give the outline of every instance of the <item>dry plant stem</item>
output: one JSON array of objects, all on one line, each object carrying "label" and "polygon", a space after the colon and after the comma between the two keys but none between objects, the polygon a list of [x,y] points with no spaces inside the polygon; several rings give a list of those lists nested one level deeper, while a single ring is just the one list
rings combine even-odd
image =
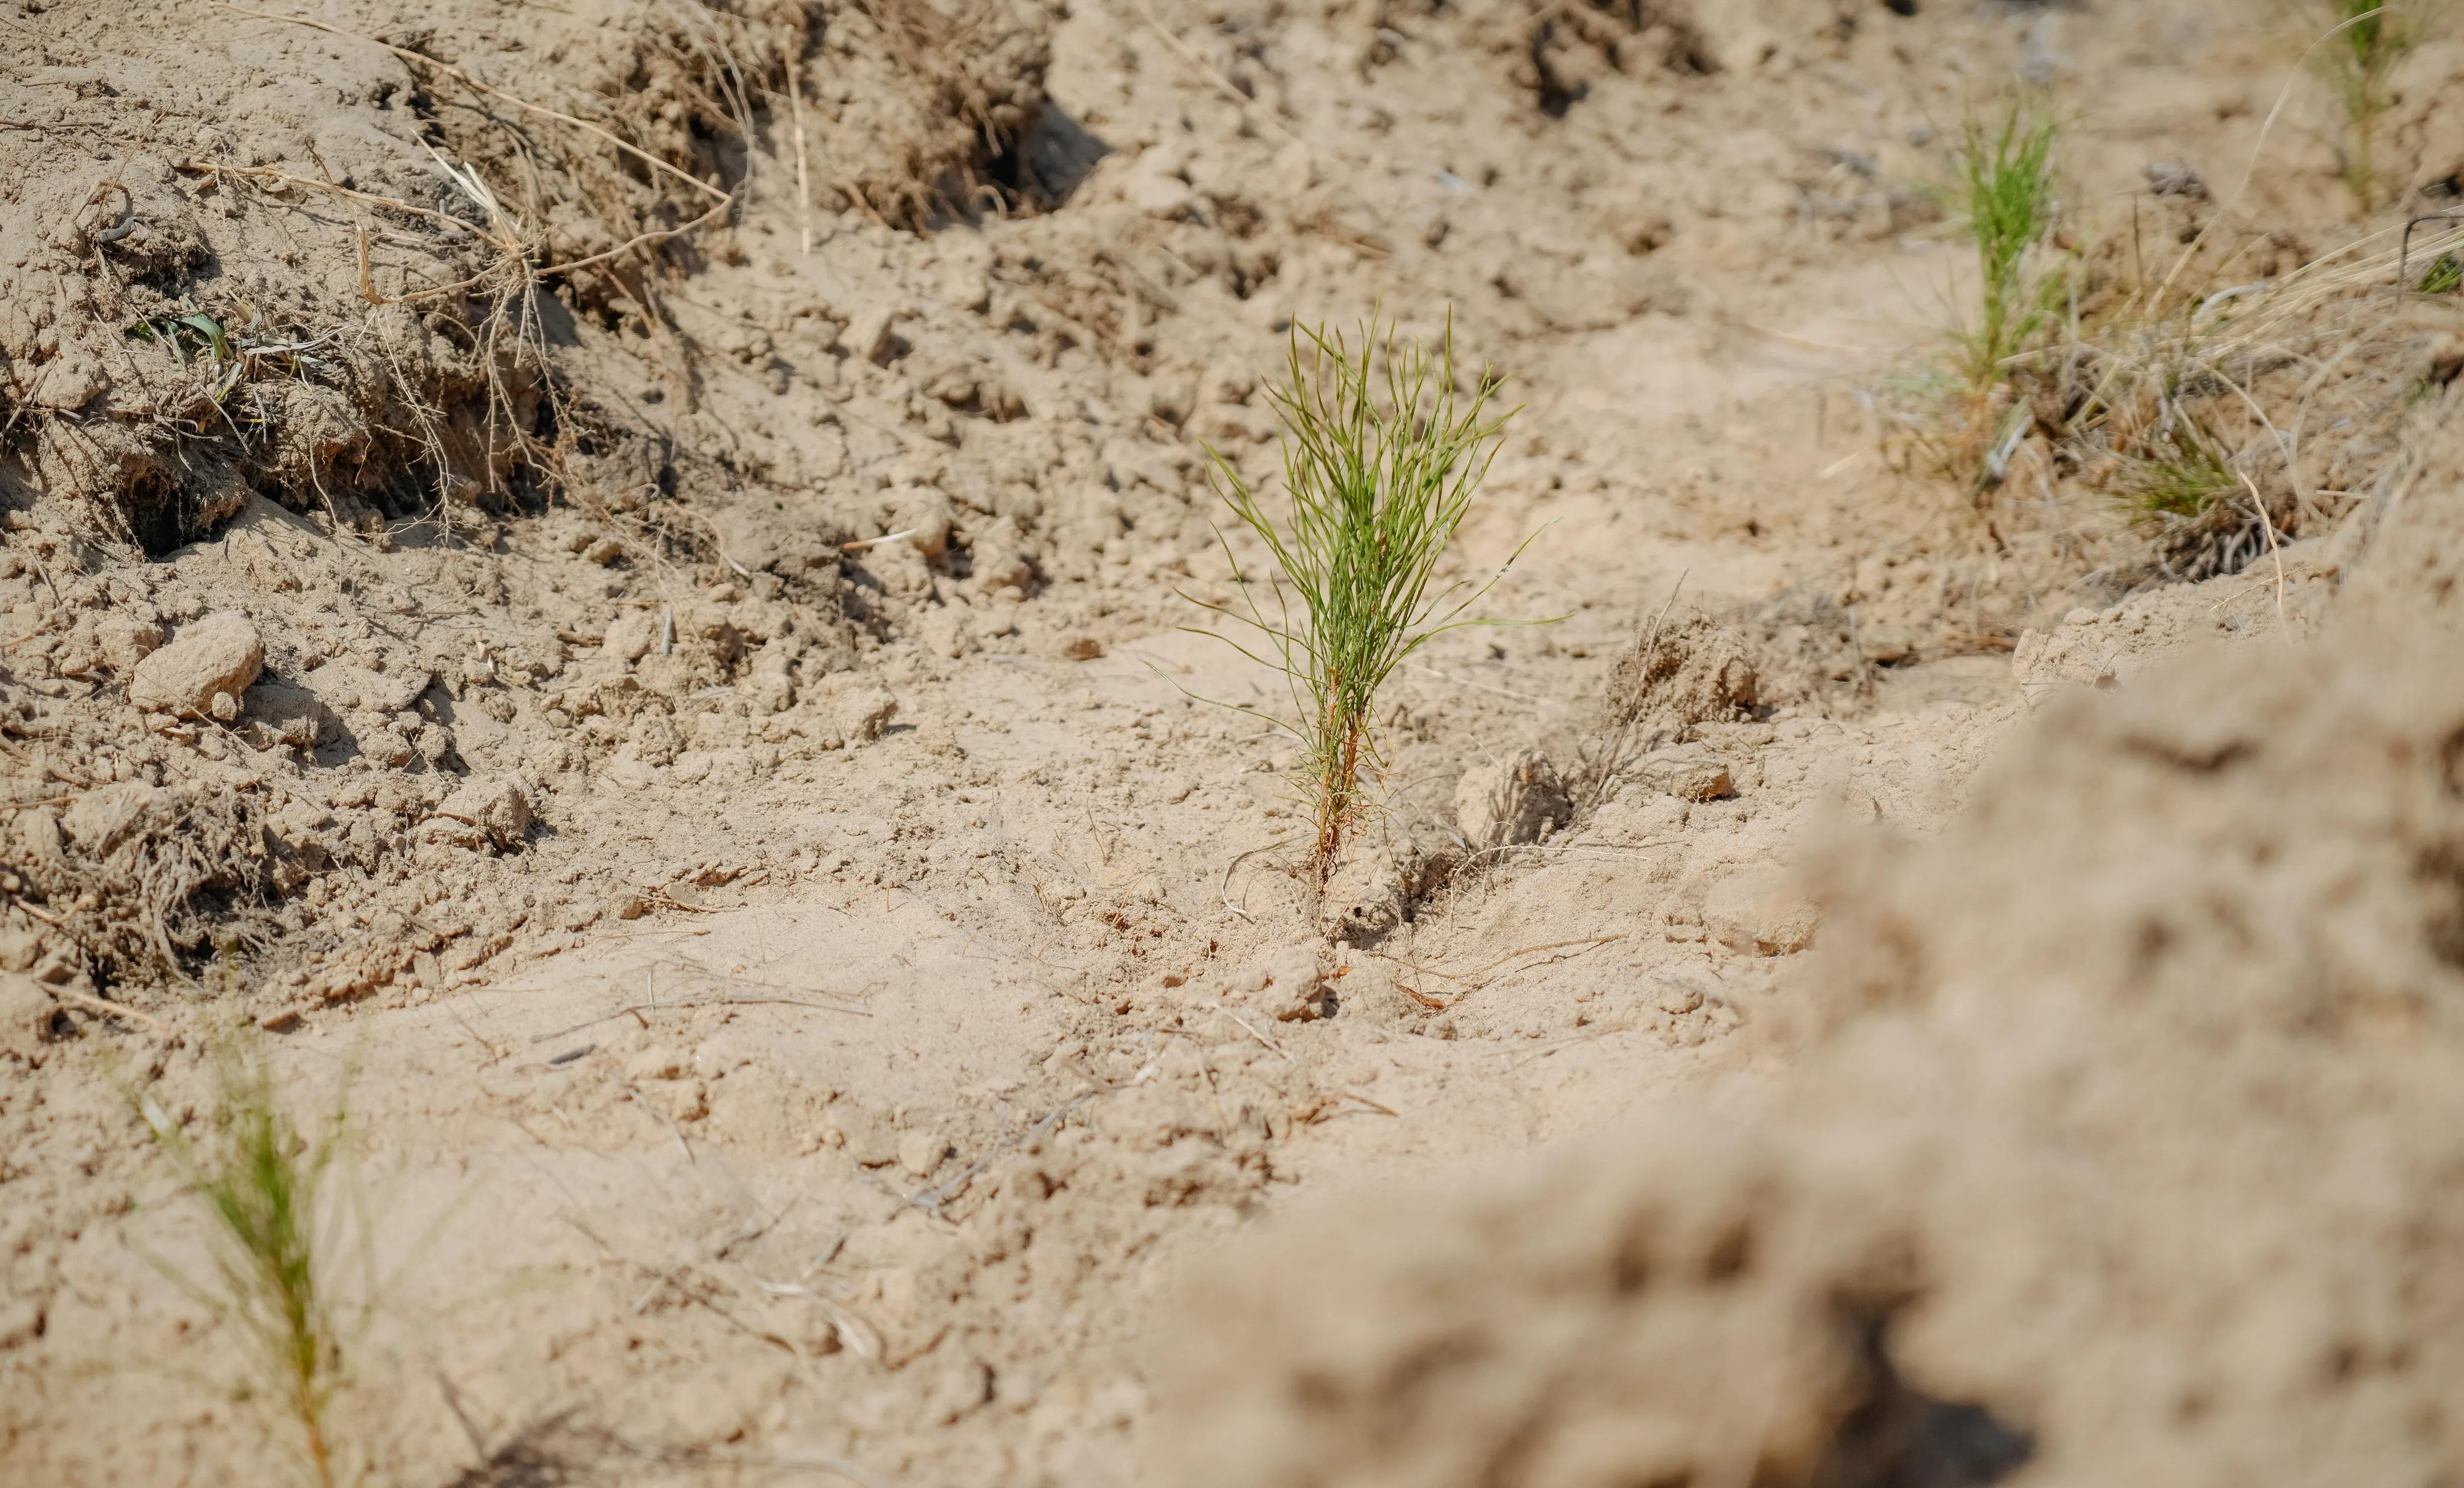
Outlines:
[{"label": "dry plant stem", "polygon": [[735,203],[731,196],[721,200],[698,216],[672,228],[647,230],[613,248],[583,258],[546,266],[534,272],[541,278],[595,266],[619,257],[637,249],[689,234],[709,224],[730,210]]},{"label": "dry plant stem", "polygon": [[168,1025],[162,1020],[129,1007],[71,990],[54,988],[51,994],[55,999],[101,1017],[121,1018],[158,1033],[169,1033]]},{"label": "dry plant stem", "polygon": [[[1622,710],[1609,746],[1601,757],[1598,775],[1592,786],[1585,808],[1595,812],[1614,784],[1632,726],[1640,710],[1641,699],[1635,699],[1631,706]],[[1683,572],[1672,587],[1670,595],[1653,620],[1644,639],[1641,650],[1647,681],[1649,667],[1663,623],[1689,574],[1689,570]]]},{"label": "dry plant stem", "polygon": [[185,172],[218,176],[232,175],[316,189],[344,198],[433,221],[473,237],[485,237],[479,230],[458,218],[394,198],[355,190],[331,182],[303,177],[268,166],[247,166],[218,162],[183,160],[174,167]]},{"label": "dry plant stem", "polygon": [[[2408,264],[2411,244],[2400,241],[2396,248],[2366,254],[2362,251],[2387,238],[2401,238],[2401,230],[2390,227],[2364,236],[2296,270],[2253,298],[2266,308],[2238,324],[2233,335],[2216,340],[2211,361],[2250,355],[2310,312],[2389,285],[2391,276]],[[2464,228],[2432,235],[2419,250],[2425,252],[2464,248]]]},{"label": "dry plant stem", "polygon": [[[2406,224],[2399,251],[2395,282],[2399,291],[2415,288],[2409,274],[2409,260],[2414,230],[2427,224],[2440,222],[2453,224],[2464,217],[2464,208],[2450,208],[2442,211],[2410,217]],[[2431,288],[2426,280],[2419,287],[2419,293],[2430,294],[2442,292]],[[2452,266],[2452,257],[2445,260]]]},{"label": "dry plant stem", "polygon": [[2279,635],[2288,642],[2291,638],[2285,613],[2286,576],[2273,523],[2269,517],[2258,491],[2247,475],[2236,471],[2251,497],[2254,513],[2264,536],[2275,566],[2275,600]]},{"label": "dry plant stem", "polygon": [[808,257],[812,252],[811,203],[808,175],[806,140],[801,89],[800,48],[791,32],[791,42],[783,49],[789,85],[797,175],[798,211],[802,253]]}]

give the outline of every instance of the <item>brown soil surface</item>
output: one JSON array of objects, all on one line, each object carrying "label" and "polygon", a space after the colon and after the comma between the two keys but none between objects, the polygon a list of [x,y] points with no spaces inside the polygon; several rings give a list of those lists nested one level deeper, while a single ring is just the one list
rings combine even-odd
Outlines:
[{"label": "brown soil surface", "polygon": [[[1467,5],[445,0],[302,7],[0,0],[0,1480],[44,1484],[275,1482],[291,1469],[234,1330],[178,1279],[209,1277],[208,1233],[138,1113],[209,1119],[217,1039],[258,1039],[301,1112],[345,1102],[355,1133],[334,1294],[359,1303],[334,1424],[376,1482],[1921,1484],[2464,1479],[2458,998],[2464,996],[2464,703],[2454,674],[2464,521],[2457,298],[2388,293],[2406,220],[2453,207],[2464,145],[2464,45],[2436,38],[2408,61],[2376,154],[2389,198],[2357,214],[2296,40],[2222,0],[2070,8],[1922,0]],[[1293,323],[1353,325],[1377,309],[1498,373],[1520,414],[1442,579],[1482,581],[1536,532],[1484,612],[1555,623],[1450,633],[1392,684],[1384,811],[1316,902],[1285,738],[1241,711],[1285,701],[1203,608],[1239,593],[1205,453],[1273,469],[1272,382]],[[2182,272],[2225,372],[2149,405],[2251,424],[2248,502],[2133,520],[2127,450],[2062,442],[2064,371],[2005,404],[1967,466],[1936,367],[1975,270],[1947,204],[1959,128],[2018,77],[2049,89],[2063,120],[2061,231],[2090,318]]]}]

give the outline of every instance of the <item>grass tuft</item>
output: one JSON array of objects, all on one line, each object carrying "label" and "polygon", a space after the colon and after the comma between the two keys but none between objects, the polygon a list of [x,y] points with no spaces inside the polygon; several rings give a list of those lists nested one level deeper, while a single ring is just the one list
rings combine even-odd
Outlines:
[{"label": "grass tuft", "polygon": [[1287,678],[1299,722],[1273,720],[1298,736],[1304,755],[1295,772],[1314,824],[1312,868],[1321,886],[1337,862],[1347,834],[1370,806],[1372,783],[1384,763],[1375,727],[1376,693],[1399,665],[1439,634],[1464,624],[1500,623],[1463,618],[1507,571],[1475,585],[1463,580],[1432,592],[1437,565],[1469,512],[1513,413],[1490,414],[1497,380],[1485,376],[1469,394],[1458,392],[1451,320],[1436,348],[1399,338],[1391,322],[1380,332],[1374,314],[1355,346],[1326,328],[1292,328],[1287,380],[1270,394],[1281,419],[1287,519],[1279,519],[1259,492],[1219,451],[1209,449],[1215,485],[1236,516],[1264,543],[1274,563],[1272,610],[1262,604],[1232,558],[1243,609],[1207,604],[1262,633],[1265,654],[1242,650]]},{"label": "grass tuft", "polygon": [[207,1287],[165,1266],[171,1280],[244,1338],[266,1400],[297,1430],[303,1463],[317,1488],[333,1488],[343,1480],[328,1418],[343,1367],[338,1320],[329,1296],[323,1223],[333,1215],[324,1192],[348,1130],[340,1103],[312,1137],[283,1112],[270,1067],[262,1055],[234,1042],[218,1052],[218,1104],[201,1135],[193,1139],[148,1093],[138,1096],[139,1110],[187,1191],[204,1205],[212,1222],[215,1284]]},{"label": "grass tuft", "polygon": [[2224,501],[2239,494],[2243,485],[2234,468],[2201,430],[2192,429],[2187,432],[2165,432],[2145,440],[2143,452],[2126,458],[2114,486],[2127,506],[2145,519],[2203,517]]}]

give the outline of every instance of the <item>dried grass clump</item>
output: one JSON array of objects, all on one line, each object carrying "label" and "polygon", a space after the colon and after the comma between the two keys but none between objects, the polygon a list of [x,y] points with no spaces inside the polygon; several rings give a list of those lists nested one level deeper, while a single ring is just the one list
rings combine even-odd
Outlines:
[{"label": "dried grass clump", "polygon": [[[575,412],[552,375],[539,295],[554,285],[579,309],[627,302],[680,362],[683,345],[656,293],[668,268],[692,268],[694,234],[727,225],[751,183],[760,93],[803,45],[803,8],[791,3],[681,3],[652,8],[647,26],[566,38],[567,73],[589,74],[583,44],[622,49],[600,68],[621,83],[603,98],[533,98],[407,46],[301,17],[245,9],[223,0],[225,10],[351,38],[391,53],[425,90],[446,147],[427,146],[421,173],[441,184],[430,202],[370,195],[285,175],[283,186],[347,199],[359,208],[463,237],[468,268],[446,283],[372,253],[362,232],[358,278],[373,324],[389,309],[450,310],[468,328],[442,359],[467,369],[463,384],[409,413],[425,464],[442,471],[436,502],[503,495],[524,472],[557,472]],[[269,173],[217,166],[243,177]]]},{"label": "dried grass clump", "polygon": [[[449,343],[467,307],[466,292],[492,273],[482,230],[433,208],[223,157],[202,147],[198,158],[123,164],[87,190],[73,165],[64,191],[86,201],[78,236],[36,243],[20,315],[0,317],[0,354],[21,355],[17,338],[47,337],[62,371],[11,412],[0,440],[33,491],[81,503],[99,536],[161,554],[203,535],[259,490],[353,525],[370,503],[402,506],[493,484],[487,453],[456,433],[444,409],[487,394],[493,375],[508,402],[521,397],[486,358]],[[297,216],[340,220],[349,235],[313,234],[294,252],[297,273],[260,272]],[[387,292],[371,287],[366,244],[382,240]],[[121,229],[143,226],[146,233],[103,241]]]},{"label": "dried grass clump", "polygon": [[[2423,406],[2431,352],[2441,330],[2456,320],[2452,309],[2407,293],[2408,248],[2390,229],[2268,279],[2193,295],[2159,318],[2120,316],[2088,324],[2039,379],[2036,425],[2052,462],[2107,492],[2152,544],[2145,579],[2199,579],[2235,571],[2278,540],[2318,534],[2360,501],[2386,494],[2409,468],[2407,431]],[[2449,228],[2414,237],[2410,259],[2451,251],[2464,233]]]},{"label": "dried grass clump", "polygon": [[41,847],[22,824],[11,866],[27,886],[19,904],[66,933],[106,979],[113,981],[183,980],[214,952],[216,938],[232,945],[252,938],[252,923],[276,899],[263,815],[244,792],[199,792],[130,781],[91,790],[71,807],[64,824],[39,807]]},{"label": "dried grass clump", "polygon": [[1766,717],[1783,706],[1814,707],[1830,715],[1859,711],[1872,699],[1875,668],[1860,652],[1856,615],[1823,587],[1809,583],[1716,614],[1700,608],[1676,615],[1677,591],[1637,629],[1614,661],[1594,711],[1570,785],[1575,807],[1588,813],[1614,792],[1621,771],[1650,750],[1688,740],[1701,725]]},{"label": "dried grass clump", "polygon": [[[540,12],[521,53],[492,52],[486,38],[395,26],[371,35],[277,7],[213,2],[237,27],[316,31],[388,54],[412,79],[425,138],[397,149],[377,130],[352,159],[269,161],[202,136],[191,156],[95,168],[80,155],[57,209],[73,221],[55,254],[28,266],[27,314],[0,318],[0,357],[22,368],[52,360],[37,385],[1,388],[0,455],[32,489],[87,502],[103,536],[163,553],[207,534],[258,491],[361,530],[396,517],[529,504],[564,477],[565,454],[605,422],[567,395],[549,358],[547,293],[611,326],[633,319],[666,359],[681,408],[696,404],[695,353],[661,299],[664,282],[711,257],[740,258],[730,230],[754,190],[839,192],[853,208],[915,228],[943,215],[1032,205],[1007,158],[1040,110],[1049,15],[1038,8],[874,0],[826,15],[800,0],[656,0],[623,28],[556,10]],[[814,87],[822,172],[756,173],[808,82]],[[808,164],[798,106],[798,164]]]},{"label": "dried grass clump", "polygon": [[1642,627],[1613,665],[1601,704],[1605,715],[1628,726],[1652,725],[1677,737],[1700,722],[1733,720],[1762,703],[1760,668],[1753,647],[1742,631],[1706,613],[1695,612]]}]

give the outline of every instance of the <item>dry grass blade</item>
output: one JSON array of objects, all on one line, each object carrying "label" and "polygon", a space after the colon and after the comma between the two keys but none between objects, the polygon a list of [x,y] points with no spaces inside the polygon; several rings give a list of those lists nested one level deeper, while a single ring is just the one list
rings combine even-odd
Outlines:
[{"label": "dry grass blade", "polygon": [[[1634,724],[1643,711],[1639,697],[1619,708],[1612,735],[1595,763],[1583,808],[1586,813],[1596,811],[1614,786],[1623,760]],[[1646,659],[1655,653],[1665,622],[1691,570],[1682,573],[1641,640],[1640,652]],[[1651,681],[1647,667],[1642,675],[1646,688]]]},{"label": "dry grass blade", "polygon": [[2254,514],[2266,538],[2267,546],[2275,566],[2275,602],[2279,636],[2290,641],[2290,632],[2285,611],[2285,593],[2287,582],[2280,548],[2277,543],[2274,527],[2256,487],[2244,476],[2241,481],[2251,497]]},{"label": "dry grass blade", "polygon": [[[2247,356],[2296,336],[2302,321],[2323,308],[2363,296],[2403,289],[2414,263],[2435,264],[2442,257],[2464,253],[2464,220],[2437,213],[2368,233],[2265,285],[2255,286],[2228,301],[2212,295],[2208,304],[2232,306],[2216,316],[2212,350],[2218,359]],[[2440,293],[2431,285],[2415,279],[2409,287],[2415,293]],[[2446,225],[2427,233],[2418,230],[2435,222]]]},{"label": "dry grass blade", "polygon": [[69,989],[55,989],[51,994],[54,998],[100,1017],[123,1019],[158,1033],[169,1033],[169,1026],[162,1020],[120,1003],[110,1001]]},{"label": "dry grass blade", "polygon": [[808,257],[812,252],[811,201],[803,103],[799,58],[802,39],[791,35],[788,45],[782,48],[789,84],[795,154],[800,244],[802,253]]}]

